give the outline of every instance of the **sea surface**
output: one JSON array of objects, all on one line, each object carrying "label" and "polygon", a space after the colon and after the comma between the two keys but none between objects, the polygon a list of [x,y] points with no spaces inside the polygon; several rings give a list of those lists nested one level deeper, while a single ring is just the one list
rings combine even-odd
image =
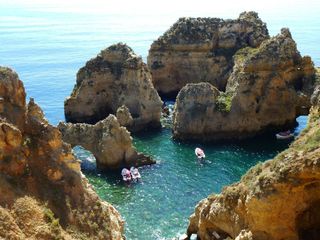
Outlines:
[{"label": "sea surface", "polygon": [[[149,48],[152,42],[169,28],[181,16],[236,18],[243,10],[257,10],[262,20],[266,22],[271,36],[279,33],[281,27],[289,27],[302,55],[310,55],[316,66],[320,66],[320,17],[319,19],[320,3],[314,0],[308,1],[269,1],[263,6],[263,1],[236,3],[232,1],[225,1],[223,5],[213,1],[163,1],[156,6],[147,1],[103,1],[69,1],[63,5],[62,1],[36,1],[0,0],[0,65],[12,67],[24,82],[28,98],[33,97],[42,108],[49,121],[54,125],[64,120],[63,105],[64,100],[70,93],[75,83],[77,70],[91,58],[95,57],[101,50],[114,43],[125,42],[146,60]],[[134,143],[138,150],[151,155],[159,162],[155,165],[141,168],[142,182],[128,186],[122,183],[119,174],[106,174],[95,172],[93,155],[77,147],[75,152],[83,162],[83,170],[101,197],[115,206],[126,221],[126,235],[128,240],[135,239],[147,240],[160,239],[171,239],[185,232],[188,222],[188,218],[200,200],[212,193],[219,193],[223,187],[240,179],[241,175],[258,162],[270,159],[288,146],[289,142],[279,142],[272,138],[228,144],[205,144],[194,142],[181,142],[172,140],[170,130],[165,128],[160,131],[145,132],[134,136]],[[194,147],[202,147],[207,155],[205,163],[199,163],[194,156]],[[297,120],[300,124],[295,130],[296,135],[306,125],[306,117],[301,117]]]}]

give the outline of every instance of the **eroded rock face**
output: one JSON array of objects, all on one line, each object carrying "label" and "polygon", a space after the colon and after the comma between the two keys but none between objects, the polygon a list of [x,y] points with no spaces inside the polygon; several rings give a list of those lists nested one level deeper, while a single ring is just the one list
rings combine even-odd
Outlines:
[{"label": "eroded rock face", "polygon": [[311,103],[314,105],[320,105],[320,68],[316,68],[316,72],[315,85],[315,89],[311,98]]},{"label": "eroded rock face", "polygon": [[235,64],[228,80],[225,93],[220,91],[208,83],[189,84],[182,89],[177,97],[174,113],[174,120],[173,133],[176,138],[185,139],[215,140],[226,139],[239,139],[253,136],[268,130],[274,130],[295,125],[295,118],[302,114],[307,114],[310,107],[310,98],[314,84],[315,70],[310,57],[301,57],[288,29],[282,29],[281,33],[261,43],[259,48],[244,48],[239,50],[234,57]]},{"label": "eroded rock face", "polygon": [[26,102],[25,98],[26,96],[23,84],[18,78],[17,74],[9,68],[3,67],[0,66],[0,80],[1,78],[0,85],[0,117],[6,119],[16,125],[20,128],[23,128],[25,120]]},{"label": "eroded rock face", "polygon": [[238,49],[249,46],[252,47],[258,47],[262,41],[269,38],[267,27],[261,20],[255,12],[242,12],[237,20],[226,20],[215,18],[181,18],[163,35],[151,45],[148,58],[148,65],[151,70],[154,84],[156,89],[163,95],[175,95],[188,83],[209,82],[220,90],[224,90],[228,79],[232,70],[233,64],[232,57]]},{"label": "eroded rock face", "polygon": [[120,169],[124,167],[147,165],[155,163],[156,162],[149,157],[137,152],[133,146],[130,134],[125,127],[121,127],[117,119],[114,115],[110,115],[105,119],[93,125],[80,123],[76,124],[60,122],[58,127],[62,134],[64,141],[69,143],[73,146],[79,145],[90,151],[95,156],[98,169],[109,170]]},{"label": "eroded rock face", "polygon": [[60,131],[55,127],[51,126],[45,118],[41,108],[31,99],[27,107],[25,103],[25,95],[23,85],[16,73],[9,69],[1,68],[0,81],[0,96],[3,108],[0,114],[0,215],[0,238],[13,239],[123,239],[123,222],[118,212],[109,204],[102,201],[94,191],[80,170],[80,163],[73,155],[69,144],[63,143]]},{"label": "eroded rock face", "polygon": [[159,127],[162,102],[158,94],[152,85],[150,73],[146,65],[127,45],[119,43],[111,46],[104,50],[96,57],[87,62],[85,66],[78,71],[77,78],[77,82],[70,97],[65,100],[65,114],[67,122],[78,123],[88,123],[93,124],[105,118],[110,114],[116,114],[117,109],[123,105],[128,108],[133,119],[132,125],[128,126],[130,131],[138,131],[148,126],[155,127]]},{"label": "eroded rock face", "polygon": [[[215,239],[211,233],[216,232],[221,236],[239,239],[267,239],[271,240],[282,239],[318,239],[320,232],[320,138],[320,104],[311,107],[308,126],[292,144],[288,149],[281,153],[272,160],[267,161],[252,168],[245,174],[239,182],[224,188],[221,194],[210,196],[199,203],[190,219],[188,234],[197,233],[201,240]],[[320,101],[319,94],[316,103]]]},{"label": "eroded rock face", "polygon": [[121,126],[123,126],[127,128],[130,128],[133,124],[133,119],[131,114],[128,108],[124,105],[117,109],[116,116]]}]

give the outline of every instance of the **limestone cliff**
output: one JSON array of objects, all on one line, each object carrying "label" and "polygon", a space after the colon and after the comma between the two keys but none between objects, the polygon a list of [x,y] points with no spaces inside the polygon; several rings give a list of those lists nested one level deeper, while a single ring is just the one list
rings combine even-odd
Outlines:
[{"label": "limestone cliff", "polygon": [[209,83],[189,84],[180,91],[177,97],[174,112],[173,133],[176,138],[187,139],[214,140],[227,139],[239,139],[253,136],[269,130],[280,130],[294,125],[296,117],[302,114],[307,114],[310,107],[310,97],[312,93],[315,75],[315,70],[310,57],[301,57],[288,29],[282,29],[281,33],[276,36],[262,42],[258,48],[242,48],[234,56],[235,64],[227,82],[225,93],[221,92]]},{"label": "limestone cliff", "polygon": [[175,95],[188,83],[209,82],[220,90],[224,90],[226,86],[227,80],[232,70],[233,64],[232,57],[238,49],[245,47],[258,47],[262,41],[269,38],[267,27],[261,20],[256,12],[242,12],[237,20],[226,20],[215,18],[180,18],[173,26],[151,45],[148,58],[148,65],[151,70],[155,87],[162,95]]},{"label": "limestone cliff", "polygon": [[131,131],[138,131],[148,126],[159,127],[162,102],[152,84],[150,72],[140,57],[135,54],[129,46],[120,43],[111,46],[104,50],[96,57],[87,62],[85,66],[80,69],[77,75],[77,82],[70,97],[65,100],[65,117],[68,122],[77,123],[88,123],[93,124],[105,118],[110,114],[116,114],[118,108],[124,105],[128,108],[133,120],[125,126]]},{"label": "limestone cliff", "polygon": [[190,218],[188,233],[197,233],[201,240],[217,239],[214,235],[236,239],[276,240],[281,239],[319,239],[320,233],[320,112],[320,104],[319,91],[316,91],[312,99],[314,104],[310,112],[308,126],[291,145],[288,149],[281,153],[273,159],[257,165],[248,171],[239,182],[224,188],[221,194],[214,194],[203,200],[196,206],[195,212]]},{"label": "limestone cliff", "polygon": [[34,103],[32,98],[26,107],[24,88],[16,73],[7,68],[0,67],[0,184],[0,239],[114,239],[123,239],[123,222],[118,212],[109,204],[100,200],[80,170],[80,162],[73,156],[70,146],[62,141],[60,131],[49,124],[39,106]]},{"label": "limestone cliff", "polygon": [[102,170],[112,170],[119,169],[126,167],[146,165],[155,163],[156,162],[149,157],[137,152],[133,146],[130,134],[125,127],[121,127],[117,119],[114,115],[110,115],[105,119],[100,121],[94,125],[80,123],[76,124],[60,122],[58,126],[62,134],[63,140],[73,146],[79,145],[90,151],[95,156],[97,167]]}]

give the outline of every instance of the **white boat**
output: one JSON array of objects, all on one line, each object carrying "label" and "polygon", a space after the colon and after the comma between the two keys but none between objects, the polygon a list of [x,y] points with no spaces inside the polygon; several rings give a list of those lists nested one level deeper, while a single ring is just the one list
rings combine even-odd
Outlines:
[{"label": "white boat", "polygon": [[201,159],[205,158],[205,156],[204,151],[200,148],[196,148],[195,151],[195,155],[199,158],[197,159]]},{"label": "white boat", "polygon": [[137,168],[133,167],[132,168],[131,166],[130,171],[132,178],[132,180],[140,180],[141,178],[141,176]]},{"label": "white boat", "polygon": [[294,134],[289,131],[284,131],[286,132],[280,132],[276,134],[276,138],[280,140],[289,139],[294,137]]},{"label": "white boat", "polygon": [[123,168],[121,172],[121,173],[123,180],[123,181],[128,182],[132,180],[131,174],[129,170],[125,168]]}]

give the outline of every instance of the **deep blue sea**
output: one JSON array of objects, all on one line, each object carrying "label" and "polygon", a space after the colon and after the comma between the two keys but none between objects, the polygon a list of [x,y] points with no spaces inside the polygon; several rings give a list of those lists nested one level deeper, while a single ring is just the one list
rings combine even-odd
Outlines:
[{"label": "deep blue sea", "polygon": [[[282,27],[289,27],[302,55],[310,55],[316,66],[320,66],[320,3],[314,0],[306,1],[244,1],[240,3],[233,1],[216,2],[203,0],[193,1],[165,1],[160,2],[142,1],[72,1],[67,2],[43,0],[14,0],[8,1],[0,0],[0,65],[12,67],[23,81],[29,97],[34,97],[37,103],[41,106],[50,122],[54,125],[64,120],[63,105],[64,99],[70,94],[76,79],[76,73],[89,59],[94,57],[103,49],[114,43],[125,42],[145,60],[151,43],[171,26],[181,16],[235,18],[244,10],[257,10],[262,20],[266,22],[271,35],[277,34]],[[273,157],[288,146],[288,142],[278,142],[272,139],[244,142],[236,144],[216,144],[184,143],[172,140],[170,130],[164,129],[160,131],[148,132],[134,136],[134,142],[139,151],[152,155],[158,162],[155,166],[140,168],[143,182],[126,187],[117,174],[100,174],[90,167],[94,157],[80,149],[74,150],[83,161],[84,171],[101,197],[115,206],[126,221],[126,235],[128,240],[135,239],[149,240],[158,239],[172,239],[185,231],[189,217],[198,201],[214,192],[218,193],[226,185],[236,181],[252,166],[259,162]],[[199,164],[194,157],[194,150],[198,146],[204,148],[208,159],[204,164]],[[300,125],[294,132],[298,133],[305,125],[306,117],[300,117],[299,121]]]}]

